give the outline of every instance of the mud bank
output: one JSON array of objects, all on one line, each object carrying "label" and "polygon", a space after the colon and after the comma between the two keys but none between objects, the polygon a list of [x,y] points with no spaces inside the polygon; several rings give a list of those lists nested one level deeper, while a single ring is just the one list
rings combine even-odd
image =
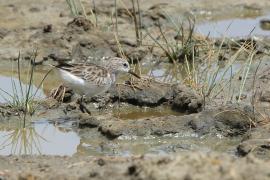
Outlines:
[{"label": "mud bank", "polygon": [[218,179],[269,179],[269,161],[263,161],[251,156],[239,159],[234,158],[225,154],[208,153],[188,152],[190,153],[175,154],[171,156],[157,157],[159,156],[145,156],[124,158],[112,157],[86,157],[82,158],[78,157],[61,157],[41,156],[31,157],[33,156],[17,157],[0,157],[1,178],[14,179],[146,179]]},{"label": "mud bank", "polygon": [[250,117],[253,116],[251,111],[246,110],[242,110],[239,108],[223,107],[217,110],[210,110],[199,113],[189,115],[177,116],[168,116],[153,118],[148,118],[133,120],[123,120],[115,118],[109,120],[105,117],[90,117],[86,115],[80,116],[79,124],[81,128],[88,127],[93,128],[97,127],[101,133],[110,138],[114,138],[118,137],[122,135],[129,136],[138,136],[157,135],[161,136],[167,134],[169,134],[192,131],[200,136],[207,134],[212,134],[214,135],[218,133],[223,136],[230,137],[242,135],[249,131],[252,127],[256,126],[258,120],[256,118],[251,121]]}]

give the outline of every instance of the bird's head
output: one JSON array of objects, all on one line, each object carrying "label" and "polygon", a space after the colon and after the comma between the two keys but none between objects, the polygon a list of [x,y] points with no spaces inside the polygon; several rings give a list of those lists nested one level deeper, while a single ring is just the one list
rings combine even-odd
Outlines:
[{"label": "bird's head", "polygon": [[124,58],[113,57],[111,59],[110,57],[106,63],[106,68],[111,72],[116,74],[124,72],[128,73],[130,70],[130,66],[127,60],[123,59]]},{"label": "bird's head", "polygon": [[112,58],[109,58],[105,66],[110,72],[115,74],[122,73],[127,73],[131,74],[136,77],[139,78],[141,77],[135,73],[130,69],[130,65],[127,60],[126,60],[122,58],[114,57],[110,57]]}]

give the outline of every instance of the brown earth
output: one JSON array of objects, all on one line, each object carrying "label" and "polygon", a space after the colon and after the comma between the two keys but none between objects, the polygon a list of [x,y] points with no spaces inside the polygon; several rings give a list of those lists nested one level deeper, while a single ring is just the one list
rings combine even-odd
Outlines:
[{"label": "brown earth", "polygon": [[24,179],[28,180],[37,179],[99,179],[151,179],[155,180],[160,179],[165,179],[170,180],[181,179],[185,180],[190,179],[233,179],[237,180],[241,179],[250,180],[256,179],[265,180],[270,178],[269,161],[260,160],[251,156],[239,159],[236,159],[226,154],[204,153],[193,152],[193,153],[174,154],[169,156],[146,156],[122,158],[112,157],[58,157],[48,156],[0,157],[0,174],[2,179]]}]

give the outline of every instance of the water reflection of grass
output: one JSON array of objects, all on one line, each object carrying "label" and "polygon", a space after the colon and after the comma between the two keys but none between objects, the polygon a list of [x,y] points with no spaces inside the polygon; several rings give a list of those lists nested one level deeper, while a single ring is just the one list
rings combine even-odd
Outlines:
[{"label": "water reflection of grass", "polygon": [[35,152],[41,154],[41,149],[40,141],[47,141],[42,136],[37,133],[34,127],[29,127],[25,128],[17,128],[11,131],[6,135],[2,138],[6,138],[0,146],[0,149],[4,149],[10,147],[10,154],[32,154]]}]

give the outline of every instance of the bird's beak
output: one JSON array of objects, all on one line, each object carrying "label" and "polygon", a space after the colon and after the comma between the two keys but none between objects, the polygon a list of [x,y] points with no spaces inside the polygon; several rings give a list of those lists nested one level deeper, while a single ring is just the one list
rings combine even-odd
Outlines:
[{"label": "bird's beak", "polygon": [[141,77],[134,72],[130,70],[129,69],[128,73],[140,79]]}]

